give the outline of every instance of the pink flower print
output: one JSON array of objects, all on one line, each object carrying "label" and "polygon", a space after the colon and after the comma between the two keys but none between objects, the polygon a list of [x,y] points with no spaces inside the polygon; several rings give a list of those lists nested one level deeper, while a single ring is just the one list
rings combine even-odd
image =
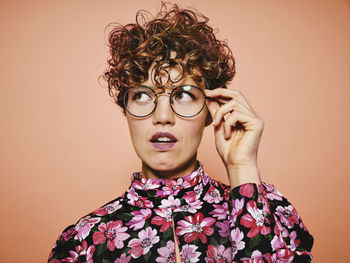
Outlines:
[{"label": "pink flower print", "polygon": [[274,215],[275,219],[275,223],[274,230],[275,235],[281,235],[282,237],[283,238],[288,237],[289,233],[287,229],[286,228],[282,226],[281,222],[276,218],[278,217]]},{"label": "pink flower print", "polygon": [[203,183],[203,185],[205,185],[211,180],[209,176],[205,173],[202,173],[202,176],[200,181],[204,182]]},{"label": "pink flower print", "polygon": [[299,222],[299,216],[298,214],[292,205],[289,205],[285,207],[279,206],[276,209],[276,213],[279,217],[282,223],[284,223],[288,228],[292,228],[296,222],[297,225]]},{"label": "pink flower print", "polygon": [[129,263],[131,259],[131,258],[130,254],[128,257],[126,254],[127,253],[123,253],[120,258],[118,258],[112,263]]},{"label": "pink flower print", "polygon": [[78,233],[75,228],[70,228],[67,232],[63,232],[61,235],[61,240],[62,238],[66,241],[67,241],[72,238]]},{"label": "pink flower print", "polygon": [[130,202],[134,203],[138,198],[138,193],[137,195],[136,191],[132,188],[128,191],[127,196]]},{"label": "pink flower print", "polygon": [[144,227],[145,221],[149,218],[150,218],[152,213],[150,209],[146,208],[147,209],[143,209],[132,211],[131,213],[133,216],[133,218],[128,222],[125,224],[127,225],[135,231],[140,229]]},{"label": "pink flower print", "polygon": [[239,189],[239,191],[240,195],[241,195],[245,197],[252,198],[254,193],[254,184],[250,183],[246,183],[246,184],[241,185]]},{"label": "pink flower print", "polygon": [[271,255],[268,253],[263,256],[259,250],[254,250],[250,258],[241,258],[241,263],[265,263],[265,262],[269,263],[273,263]]},{"label": "pink flower print", "polygon": [[[201,183],[202,179],[204,179],[202,175],[203,175],[203,173],[198,171],[197,173],[197,171],[193,173],[188,177],[186,175],[185,180],[186,184],[187,183],[186,187],[191,187],[197,185]],[[204,181],[203,184],[206,184]]]},{"label": "pink flower print", "polygon": [[153,204],[149,199],[148,201],[147,197],[139,197],[139,198],[135,203],[136,206],[140,208],[153,208]]},{"label": "pink flower print", "polygon": [[257,199],[257,203],[261,205],[262,207],[263,212],[266,214],[270,214],[270,210],[268,201],[266,199],[263,195],[259,194]]},{"label": "pink flower print", "polygon": [[62,259],[62,262],[80,262],[93,263],[93,261],[92,257],[95,250],[95,247],[92,245],[91,244],[88,248],[87,242],[84,240],[81,245],[79,245],[75,247],[75,251],[69,251],[70,257],[69,257]]},{"label": "pink flower print", "polygon": [[122,227],[122,222],[121,220],[117,220],[115,221],[111,221],[106,224],[105,223],[101,223],[98,227],[99,232],[95,232],[92,237],[93,237],[93,242],[95,245],[100,244],[106,241],[107,239],[107,246],[110,251],[112,251],[116,248],[121,249],[124,245],[123,241],[129,238],[131,236],[127,233],[124,233],[129,229],[126,227]]},{"label": "pink flower print", "polygon": [[182,205],[174,210],[174,212],[188,212],[193,214],[197,212],[197,210],[202,208],[203,201],[197,200],[196,201]]},{"label": "pink flower print", "polygon": [[199,199],[201,195],[203,190],[202,185],[196,185],[193,190],[194,191],[190,191],[185,194],[183,198],[187,201],[185,202],[191,203]]},{"label": "pink flower print", "polygon": [[200,183],[198,186],[197,184],[194,188],[194,190],[193,190],[197,197],[199,197],[201,194],[203,190],[203,187]]},{"label": "pink flower print", "polygon": [[254,258],[256,258],[260,257],[261,259],[262,255],[261,252],[258,250],[254,250],[251,256]]},{"label": "pink flower print", "polygon": [[161,263],[175,263],[176,261],[176,257],[175,253],[174,242],[171,240],[169,240],[166,245],[166,247],[162,247],[156,250],[158,251],[159,257],[156,258],[156,262]]},{"label": "pink flower print", "polygon": [[122,207],[119,200],[118,200],[114,202],[106,205],[105,206],[100,208],[93,212],[93,214],[100,216],[103,216],[107,214],[110,214],[116,211],[120,208]]},{"label": "pink flower print", "polygon": [[222,245],[218,245],[220,246],[218,247],[212,245],[209,245],[207,251],[206,250],[207,257],[205,258],[205,262],[208,263],[225,263],[232,262],[232,253],[231,248],[226,248]]},{"label": "pink flower print", "polygon": [[155,224],[156,225],[161,226],[160,232],[166,232],[172,224],[172,210],[169,208],[166,208],[162,209],[155,209],[155,214],[156,212],[157,216],[153,217],[151,221],[151,224]]},{"label": "pink flower print", "polygon": [[248,202],[247,207],[247,211],[250,212],[244,215],[243,215],[239,223],[247,228],[251,228],[247,235],[247,236],[251,238],[256,236],[259,232],[264,235],[268,234],[271,232],[271,228],[266,226],[265,225],[265,217],[262,211],[258,209],[255,201],[252,200]]},{"label": "pink flower print", "polygon": [[187,192],[184,196],[184,198],[188,204],[189,203],[194,202],[196,199],[196,195],[194,191],[189,191],[191,192]]},{"label": "pink flower print", "polygon": [[131,249],[130,248],[129,252],[133,258],[137,258],[148,253],[150,249],[154,244],[158,243],[160,239],[157,235],[157,231],[156,230],[151,228],[152,227],[148,227],[144,230],[141,230],[138,234],[139,239],[135,238],[129,241],[128,245]]},{"label": "pink flower print", "polygon": [[241,240],[243,240],[244,236],[243,232],[240,231],[239,228],[236,228],[231,231],[230,239],[231,238],[232,255],[233,257],[237,254],[238,250],[241,250],[245,248],[245,242]]},{"label": "pink flower print", "polygon": [[166,194],[177,195],[177,194],[180,190],[184,188],[184,183],[183,179],[179,178],[181,179],[175,180],[168,180],[167,183],[162,189],[163,194]]},{"label": "pink flower print", "polygon": [[128,199],[129,197],[128,203],[134,206],[136,206],[140,208],[153,208],[153,203],[145,197],[140,197],[136,192],[134,189],[130,189],[127,195]]},{"label": "pink flower print", "polygon": [[[265,262],[269,263],[273,263],[274,262],[271,254],[269,253],[267,253],[263,255],[262,260],[265,260],[260,262],[262,263],[266,263]],[[254,250],[253,254],[255,252]],[[259,261],[258,263],[260,263]]]},{"label": "pink flower print", "polygon": [[220,222],[222,221],[215,222],[217,223],[215,224],[219,229],[219,233],[222,237],[226,237],[229,236],[230,232],[229,225],[229,221],[227,220],[223,220],[225,221]]},{"label": "pink flower print", "polygon": [[236,221],[238,216],[242,213],[244,204],[244,198],[240,198],[242,199],[236,199],[232,200],[231,220],[231,227],[234,227]]},{"label": "pink flower print", "polygon": [[288,263],[293,262],[294,256],[293,252],[288,249],[281,249],[277,251],[275,252],[277,253],[273,254],[273,262],[280,263]]},{"label": "pink flower print", "polygon": [[51,251],[49,255],[49,258],[47,259],[51,259],[55,252],[53,251]]},{"label": "pink flower print", "polygon": [[220,193],[219,190],[211,185],[207,193],[205,194],[204,199],[206,201],[209,203],[218,203],[223,200],[223,198]]},{"label": "pink flower print", "polygon": [[[281,193],[276,190],[273,186],[265,183],[262,183],[262,185],[259,185],[259,193],[265,191],[266,193],[266,197],[270,200],[277,200],[282,201],[282,197],[283,197]],[[260,187],[264,188],[266,189],[260,189]]]},{"label": "pink flower print", "polygon": [[297,238],[297,234],[296,231],[292,231],[289,236],[290,238],[290,245],[288,245],[288,248],[293,251],[295,251],[298,246],[299,246],[300,242],[301,241],[295,238]]},{"label": "pink flower print", "polygon": [[152,182],[149,182],[151,181],[144,178],[140,178],[142,179],[140,181],[136,180],[134,181],[133,186],[135,189],[144,190],[149,190],[158,188],[160,185],[160,184]]},{"label": "pink flower print", "polygon": [[286,247],[286,245],[281,235],[275,235],[273,239],[271,241],[271,246],[273,250],[273,251],[277,251],[278,250]]},{"label": "pink flower print", "polygon": [[181,260],[181,262],[190,263],[195,263],[199,261],[199,257],[201,254],[202,253],[195,251],[199,248],[195,245],[189,245],[187,244],[182,247],[182,250],[180,254]]},{"label": "pink flower print", "polygon": [[161,206],[160,204],[159,208],[175,208],[180,206],[180,204],[181,204],[179,199],[178,198],[174,199],[175,198],[171,195],[167,198],[169,199],[163,199],[161,202]]},{"label": "pink flower print", "polygon": [[77,232],[76,236],[73,238],[78,239],[81,241],[86,238],[89,234],[92,227],[99,222],[100,222],[101,218],[91,218],[91,216],[87,216],[83,218],[82,218],[75,227],[75,229]]},{"label": "pink flower print", "polygon": [[185,220],[180,220],[178,223],[178,227],[176,230],[176,234],[179,235],[184,235],[184,239],[186,243],[190,243],[195,240],[199,238],[202,242],[202,243],[206,243],[207,241],[207,236],[209,236],[213,234],[214,230],[211,226],[215,223],[216,219],[208,217],[204,218],[204,215],[199,212],[194,215],[194,217],[190,215],[185,217]]},{"label": "pink flower print", "polygon": [[308,232],[308,229],[307,228],[301,220],[299,225],[300,227],[300,228],[307,232]]},{"label": "pink flower print", "polygon": [[282,233],[278,234],[280,235],[275,235],[273,239],[271,241],[271,245],[273,249],[273,251],[277,251],[283,249],[287,249],[287,248],[292,251],[295,251],[298,246],[299,246],[300,242],[300,240],[297,240],[297,235],[296,231],[292,231],[289,235],[288,233],[284,236],[289,236],[290,240],[290,245],[287,246],[283,237]]},{"label": "pink flower print", "polygon": [[219,220],[223,220],[227,218],[228,212],[228,205],[225,201],[223,204],[213,204],[213,205],[215,209],[212,211],[208,213],[214,216],[213,217],[217,218]]},{"label": "pink flower print", "polygon": [[224,189],[223,197],[225,201],[226,200],[228,202],[230,197],[231,191],[229,187],[223,187]]}]

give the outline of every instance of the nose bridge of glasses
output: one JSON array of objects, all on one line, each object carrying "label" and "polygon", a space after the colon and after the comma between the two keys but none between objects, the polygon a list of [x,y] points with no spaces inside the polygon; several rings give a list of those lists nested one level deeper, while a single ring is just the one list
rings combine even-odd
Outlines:
[{"label": "nose bridge of glasses", "polygon": [[167,92],[164,90],[165,91],[155,92],[155,93],[157,97],[164,96],[166,96],[168,94],[170,97],[171,93],[172,92]]},{"label": "nose bridge of glasses", "polygon": [[[156,95],[156,100],[154,104],[154,111],[153,113],[156,119],[160,119],[159,118],[168,120],[169,118],[173,118],[169,116],[171,116],[175,113],[173,108],[172,105],[171,92],[166,92],[165,90],[160,92],[155,93]],[[161,96],[165,96],[165,97],[169,96],[169,99],[165,98],[164,98],[162,102],[160,99]]]},{"label": "nose bridge of glasses", "polygon": [[168,92],[165,90],[162,91],[154,93],[156,94],[156,98],[157,102],[158,100],[161,96],[169,96],[170,105],[172,103],[171,96],[172,92]]}]

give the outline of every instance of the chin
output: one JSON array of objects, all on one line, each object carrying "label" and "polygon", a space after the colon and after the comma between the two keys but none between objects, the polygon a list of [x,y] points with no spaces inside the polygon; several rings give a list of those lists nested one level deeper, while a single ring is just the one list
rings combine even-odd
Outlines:
[{"label": "chin", "polygon": [[166,160],[161,160],[157,159],[159,160],[149,162],[145,162],[148,166],[154,170],[161,171],[170,171],[175,169],[181,166],[180,162],[179,164],[178,162],[177,164],[172,161]]},{"label": "chin", "polygon": [[190,155],[189,156],[184,158],[184,154],[180,154],[176,155],[171,155],[173,156],[167,155],[162,155],[164,156],[157,155],[152,158],[152,160],[144,161],[144,163],[148,165],[150,167],[155,170],[162,171],[170,171],[175,170],[179,168],[187,166],[189,163],[193,161],[193,158],[196,158],[196,154]]}]

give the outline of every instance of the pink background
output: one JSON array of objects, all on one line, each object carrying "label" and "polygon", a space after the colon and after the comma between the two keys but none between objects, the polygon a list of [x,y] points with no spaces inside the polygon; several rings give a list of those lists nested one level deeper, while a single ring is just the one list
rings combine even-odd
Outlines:
[{"label": "pink background", "polygon": [[[129,185],[131,173],[140,170],[140,163],[133,149],[124,117],[108,95],[106,88],[99,86],[97,78],[105,70],[107,53],[104,30],[108,22],[117,21],[123,23],[133,22],[137,9],[146,9],[155,13],[161,1],[106,1],[0,1],[0,48],[0,118],[1,122],[0,139],[1,208],[0,223],[0,262],[45,262],[60,231],[94,209],[121,195]],[[295,206],[315,239],[313,251],[315,262],[340,262],[348,249],[349,222],[350,144],[349,35],[349,1],[341,0],[334,1],[304,0],[287,1],[257,0],[197,1],[177,1],[182,7],[194,7],[209,17],[211,25],[220,29],[218,38],[227,38],[237,60],[237,75],[231,87],[240,90],[265,124],[259,151],[259,166],[263,180],[276,186]],[[210,176],[228,183],[224,168],[215,149],[212,127],[206,129],[199,151],[199,159]]]}]

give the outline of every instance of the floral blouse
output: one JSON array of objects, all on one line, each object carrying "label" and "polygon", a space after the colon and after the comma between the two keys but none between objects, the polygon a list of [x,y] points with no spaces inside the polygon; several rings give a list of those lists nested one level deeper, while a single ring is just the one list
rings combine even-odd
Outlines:
[{"label": "floral blouse", "polygon": [[229,186],[212,179],[204,172],[202,164],[198,162],[199,168],[183,177],[175,179],[146,179],[141,177],[141,172],[133,174],[130,188],[121,196],[83,217],[77,223],[66,228],[59,236],[49,256],[49,263],[66,262],[99,262],[103,263],[152,262],[176,262],[175,251],[177,244],[181,262],[309,262],[313,259],[310,252],[314,241],[294,207],[271,185],[264,183],[258,184],[243,184],[231,190]]}]

